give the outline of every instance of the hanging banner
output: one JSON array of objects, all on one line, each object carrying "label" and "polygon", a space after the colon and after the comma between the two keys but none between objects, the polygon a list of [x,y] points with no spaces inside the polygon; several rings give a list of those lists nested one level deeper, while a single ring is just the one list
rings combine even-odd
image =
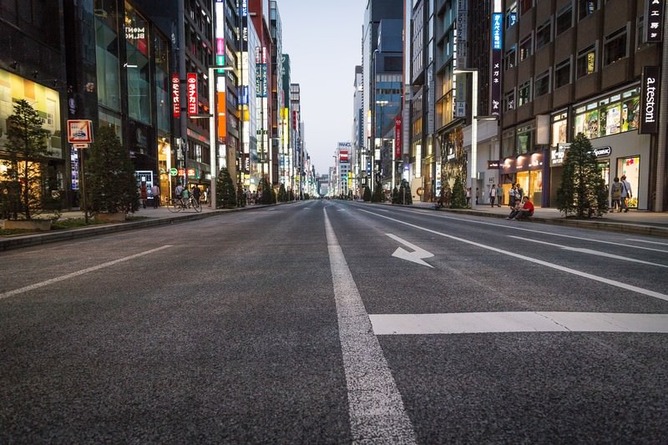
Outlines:
[{"label": "hanging banner", "polygon": [[197,73],[187,73],[187,110],[189,116],[193,116],[198,114],[198,102],[197,79]]},{"label": "hanging banner", "polygon": [[399,114],[399,116],[395,117],[395,160],[400,160],[402,156],[402,149],[403,145],[402,138],[402,118]]},{"label": "hanging banner", "polygon": [[660,67],[656,66],[643,66],[641,86],[641,109],[639,134],[654,134],[658,133],[658,123],[659,105],[660,89],[659,85],[660,81]]},{"label": "hanging banner", "polygon": [[172,113],[174,118],[180,118],[181,112],[180,87],[180,78],[178,73],[173,73],[171,77],[171,82],[172,104]]},{"label": "hanging banner", "polygon": [[663,36],[663,24],[665,11],[664,8],[665,0],[645,0],[644,29],[644,38],[646,43],[655,43],[662,42]]}]

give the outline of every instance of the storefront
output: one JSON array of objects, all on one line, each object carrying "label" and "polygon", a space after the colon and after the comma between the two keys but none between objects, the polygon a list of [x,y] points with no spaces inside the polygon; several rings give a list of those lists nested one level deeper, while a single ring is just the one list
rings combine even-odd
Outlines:
[{"label": "storefront", "polygon": [[500,182],[503,189],[504,202],[507,203],[510,190],[513,184],[519,184],[523,190],[525,195],[529,197],[536,207],[541,207],[543,200],[543,161],[544,157],[542,152],[533,152],[514,157],[510,157],[503,160],[500,171],[502,180]]}]

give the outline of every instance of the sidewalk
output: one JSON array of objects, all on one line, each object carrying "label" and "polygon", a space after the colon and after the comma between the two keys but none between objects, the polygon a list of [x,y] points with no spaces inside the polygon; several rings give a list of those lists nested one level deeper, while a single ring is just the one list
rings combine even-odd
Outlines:
[{"label": "sidewalk", "polygon": [[[663,237],[668,237],[668,212],[654,212],[631,210],[626,213],[606,213],[603,217],[580,220],[573,218],[566,218],[555,208],[542,208],[536,207],[534,214],[533,221],[543,223],[593,229],[630,233]],[[502,218],[506,218],[511,213],[507,205],[492,207],[488,204],[476,205],[474,209],[439,209],[438,211]],[[419,202],[412,205],[426,208],[435,209],[434,203]]]}]

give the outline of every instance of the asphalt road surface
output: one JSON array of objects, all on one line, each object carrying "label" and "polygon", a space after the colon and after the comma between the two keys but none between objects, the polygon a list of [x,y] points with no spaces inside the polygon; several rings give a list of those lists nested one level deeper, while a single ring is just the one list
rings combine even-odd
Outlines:
[{"label": "asphalt road surface", "polygon": [[134,443],[139,444],[337,444],[360,443],[395,444],[509,443],[540,444],[666,444],[668,435],[668,242],[654,238],[351,202],[321,200],[230,213],[201,220],[0,253],[0,444]]}]

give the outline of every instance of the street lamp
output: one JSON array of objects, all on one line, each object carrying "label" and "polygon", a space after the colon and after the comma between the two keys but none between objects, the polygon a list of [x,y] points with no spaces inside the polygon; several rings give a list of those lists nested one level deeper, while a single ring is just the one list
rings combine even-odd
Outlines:
[{"label": "street lamp", "polygon": [[477,150],[478,130],[477,126],[478,104],[478,70],[474,68],[475,69],[457,69],[453,70],[453,74],[472,74],[471,117],[471,155],[469,161],[469,184],[471,192],[471,197],[470,204],[472,209],[475,208],[475,198],[477,194],[476,188],[477,176]]},{"label": "street lamp", "polygon": [[[229,71],[235,68],[227,66],[212,65],[208,67],[209,104],[210,110],[209,122],[210,144],[210,167],[211,181],[208,200],[210,199],[212,209],[216,210],[216,182],[218,173],[217,170],[217,154],[218,150],[217,135],[217,126],[218,112],[216,100],[217,93],[220,89],[217,84],[218,79],[215,73],[221,71]],[[223,79],[222,91],[225,91],[224,76]]]}]

